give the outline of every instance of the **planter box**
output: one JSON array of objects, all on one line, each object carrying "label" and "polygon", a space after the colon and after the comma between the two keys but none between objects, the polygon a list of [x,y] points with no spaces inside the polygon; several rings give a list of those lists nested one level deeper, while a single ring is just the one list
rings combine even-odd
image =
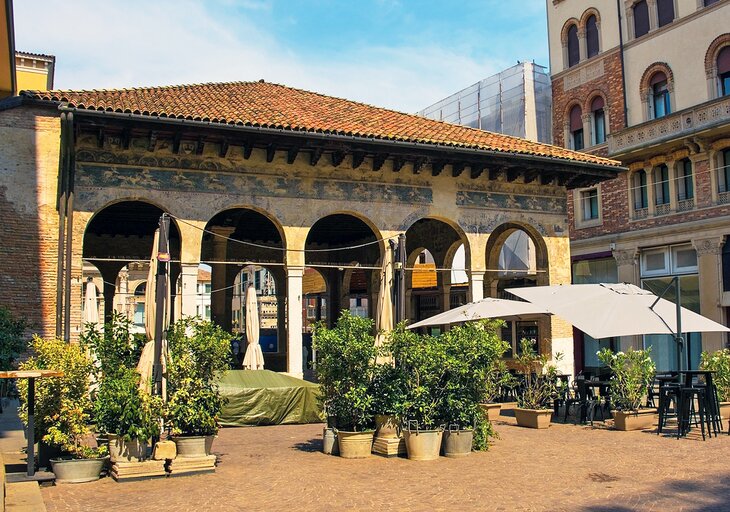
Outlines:
[{"label": "planter box", "polygon": [[428,460],[434,460],[438,459],[441,447],[443,434],[443,430],[422,430],[418,431],[403,431],[406,447],[407,455],[410,460],[417,460],[421,461]]},{"label": "planter box", "polygon": [[514,411],[515,417],[519,426],[538,429],[545,429],[549,427],[552,415],[552,409],[529,409],[515,408]]},{"label": "planter box", "polygon": [[337,431],[337,440],[339,447],[340,457],[349,459],[364,458],[370,457],[372,450],[374,431],[364,432],[355,432]]},{"label": "planter box", "polygon": [[65,483],[79,483],[95,481],[99,479],[102,470],[107,461],[106,457],[102,458],[88,459],[52,459],[50,462],[56,478],[55,482],[58,484]]},{"label": "planter box", "polygon": [[657,424],[657,409],[653,408],[648,409],[643,409],[636,411],[612,411],[614,418],[614,425],[617,430],[625,431],[649,429]]},{"label": "planter box", "polygon": [[502,404],[498,403],[480,403],[479,405],[483,412],[487,420],[491,422],[499,418],[501,410]]},{"label": "planter box", "polygon": [[139,462],[147,459],[148,451],[148,445],[146,441],[141,441],[135,438],[131,441],[127,441],[114,434],[109,434],[109,453],[111,462]]}]

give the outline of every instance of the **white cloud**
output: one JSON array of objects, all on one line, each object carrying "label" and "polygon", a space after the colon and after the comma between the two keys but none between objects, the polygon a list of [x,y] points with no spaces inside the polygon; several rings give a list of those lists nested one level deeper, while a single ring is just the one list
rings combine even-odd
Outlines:
[{"label": "white cloud", "polygon": [[[153,2],[141,0],[118,2],[91,0],[75,0],[71,9],[68,1],[56,0],[39,1],[25,0],[15,4],[16,47],[23,50],[57,55],[56,87],[70,89],[109,88],[225,81],[265,80],[405,111],[414,112],[513,63],[512,57],[508,62],[497,59],[479,61],[465,48],[449,47],[448,41],[433,41],[423,46],[398,47],[374,46],[341,51],[325,58],[287,48],[239,10],[235,20],[215,18],[210,3],[198,1],[157,0]],[[263,0],[218,0],[213,7],[233,6],[251,11],[270,10],[270,2]]]}]

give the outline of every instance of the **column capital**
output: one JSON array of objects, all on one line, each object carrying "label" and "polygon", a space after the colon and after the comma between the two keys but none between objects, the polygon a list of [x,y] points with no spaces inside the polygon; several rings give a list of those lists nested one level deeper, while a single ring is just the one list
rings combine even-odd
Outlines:
[{"label": "column capital", "polygon": [[707,255],[718,255],[722,253],[722,249],[725,241],[725,236],[721,236],[717,237],[697,239],[693,239],[691,242],[696,251],[698,256]]},{"label": "column capital", "polygon": [[618,266],[633,265],[635,264],[638,258],[639,252],[637,248],[630,248],[632,249],[618,250],[613,250],[613,256],[616,261]]},{"label": "column capital", "polygon": [[286,269],[286,274],[288,278],[290,277],[294,278],[303,276],[305,268],[300,266],[287,266]]}]

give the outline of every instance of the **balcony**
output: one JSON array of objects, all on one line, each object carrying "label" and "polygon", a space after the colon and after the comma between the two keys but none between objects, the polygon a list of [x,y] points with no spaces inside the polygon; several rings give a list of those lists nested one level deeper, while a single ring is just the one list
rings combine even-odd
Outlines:
[{"label": "balcony", "polygon": [[610,158],[626,154],[639,149],[690,136],[702,131],[725,125],[730,123],[730,97],[726,96],[680,111],[676,112],[664,117],[639,124],[608,135],[608,149]]}]

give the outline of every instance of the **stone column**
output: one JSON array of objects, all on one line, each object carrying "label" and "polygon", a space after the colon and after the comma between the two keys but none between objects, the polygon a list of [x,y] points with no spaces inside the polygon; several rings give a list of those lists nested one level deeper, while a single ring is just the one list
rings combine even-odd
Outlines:
[{"label": "stone column", "polygon": [[[724,236],[709,238],[693,239],[692,243],[697,253],[697,259],[700,287],[700,314],[724,325],[723,309],[720,305],[722,301],[723,287],[722,264],[722,250],[724,243]],[[724,333],[714,332],[702,333],[702,349],[712,352],[724,348]]]},{"label": "stone column", "polygon": [[128,267],[124,267],[120,270],[118,279],[119,281],[119,291],[115,299],[114,309],[126,318],[130,318],[130,297],[129,282],[128,280],[129,276]]},{"label": "stone column", "polygon": [[[638,261],[639,253],[638,248],[626,248],[619,250],[613,250],[613,256],[617,264],[617,272],[618,282],[622,283],[639,284]],[[620,350],[626,350],[630,347],[635,349],[642,348],[642,336],[625,336],[620,338]]]},{"label": "stone column", "polygon": [[484,286],[485,270],[470,270],[470,281],[469,292],[471,296],[469,300],[473,302],[484,298]]},{"label": "stone column", "polygon": [[298,378],[302,378],[303,374],[302,351],[302,307],[303,277],[304,267],[287,267],[287,373]]},{"label": "stone column", "polygon": [[113,315],[116,290],[116,282],[120,271],[128,262],[123,261],[121,262],[98,262],[97,266],[104,282],[102,291],[104,298],[104,318],[100,319],[100,323],[106,323],[111,321]]},{"label": "stone column", "polygon": [[658,28],[658,11],[657,4],[656,0],[647,0],[649,14],[650,32]]},{"label": "stone column", "polygon": [[[228,238],[233,232],[235,228],[231,227],[214,227],[211,229],[214,234],[212,239],[213,249],[213,261],[220,262],[225,262],[227,259],[227,250]],[[211,320],[223,328],[226,324],[226,318],[231,316],[230,310],[226,313],[226,294],[223,292],[216,292],[211,294]],[[214,264],[211,264],[211,286],[212,290],[221,290],[227,286],[227,265],[223,263]]]},{"label": "stone column", "polygon": [[181,263],[181,304],[180,311],[181,317],[190,317],[197,315],[197,303],[198,297],[197,293],[198,267],[198,263]]},{"label": "stone column", "polygon": [[587,59],[587,45],[586,32],[584,28],[578,29],[579,51],[579,59],[581,62]]}]

